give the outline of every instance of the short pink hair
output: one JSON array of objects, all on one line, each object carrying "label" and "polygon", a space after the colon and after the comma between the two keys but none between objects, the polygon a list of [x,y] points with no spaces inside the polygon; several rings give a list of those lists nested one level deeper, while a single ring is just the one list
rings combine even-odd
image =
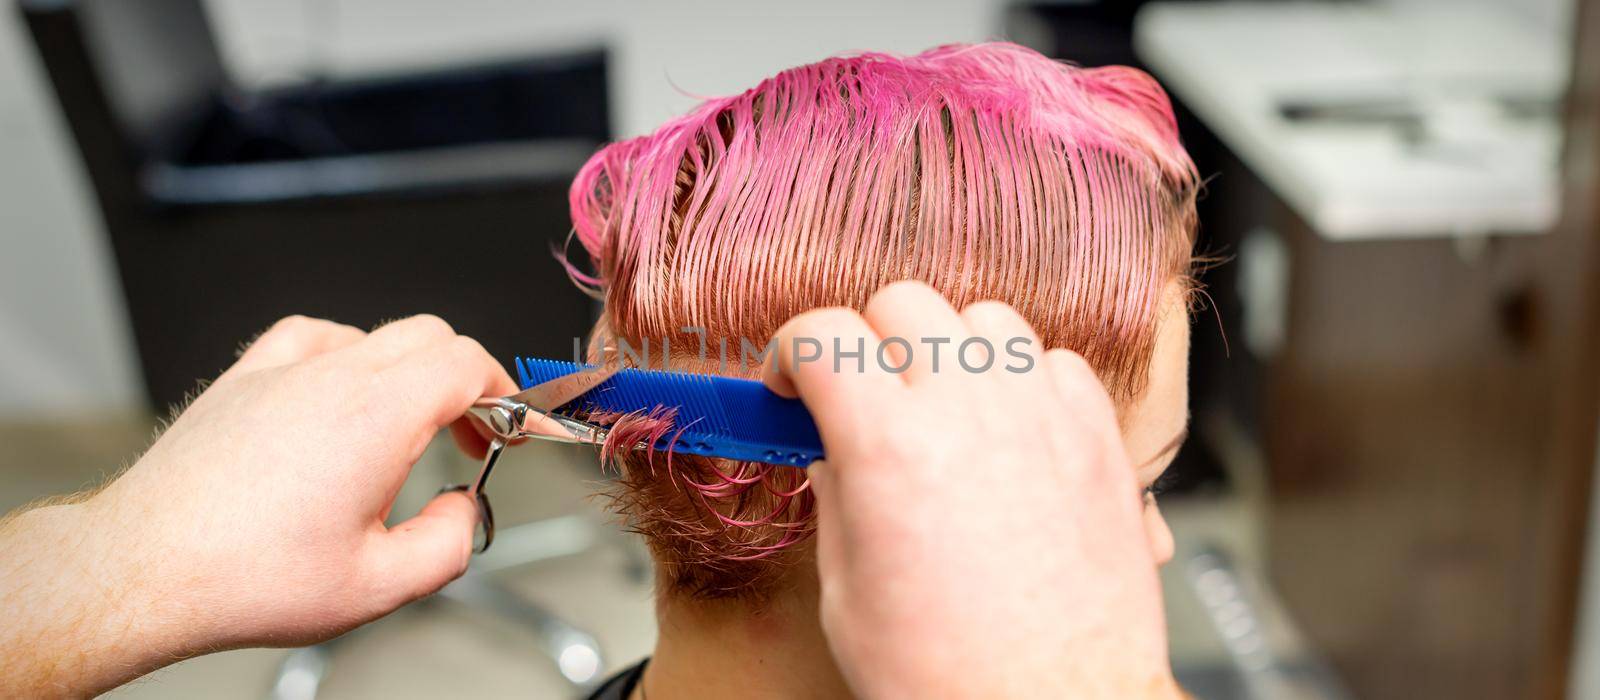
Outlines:
[{"label": "short pink hair", "polygon": [[[580,172],[569,195],[576,236],[596,272],[569,271],[606,301],[598,334],[696,353],[703,339],[684,327],[704,328],[708,337],[764,343],[792,315],[825,305],[862,308],[875,289],[900,279],[923,279],[960,307],[979,300],[1007,301],[1033,324],[1046,345],[1084,354],[1123,406],[1145,385],[1162,299],[1172,280],[1189,281],[1198,178],[1179,138],[1169,98],[1147,74],[1128,67],[1077,68],[1012,44],[946,45],[912,57],[861,52],[787,70],[738,95],[708,101],[650,134],[604,147]],[[706,597],[758,592],[783,563],[780,553],[809,533],[811,501],[798,469],[622,452],[610,455],[621,471],[618,507],[648,539],[668,572],[667,587]]]}]

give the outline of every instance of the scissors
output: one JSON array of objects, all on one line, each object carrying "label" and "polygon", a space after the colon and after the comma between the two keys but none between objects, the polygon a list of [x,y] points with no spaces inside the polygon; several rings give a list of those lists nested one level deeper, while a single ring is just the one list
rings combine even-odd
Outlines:
[{"label": "scissors", "polygon": [[597,445],[604,444],[608,431],[605,427],[554,413],[556,409],[590,391],[621,369],[621,363],[609,363],[603,366],[583,370],[547,381],[510,396],[479,398],[465,415],[489,433],[490,441],[480,470],[473,484],[457,484],[444,487],[440,492],[461,491],[476,501],[483,533],[481,543],[475,543],[473,552],[482,553],[492,544],[495,532],[494,518],[485,489],[487,481],[504,448],[528,439],[538,439],[566,443]]}]

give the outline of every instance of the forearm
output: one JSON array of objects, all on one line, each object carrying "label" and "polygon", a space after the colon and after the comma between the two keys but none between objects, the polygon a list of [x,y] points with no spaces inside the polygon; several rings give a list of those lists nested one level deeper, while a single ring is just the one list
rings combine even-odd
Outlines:
[{"label": "forearm", "polygon": [[180,630],[181,603],[165,593],[172,589],[167,568],[147,557],[161,555],[151,543],[117,540],[125,531],[103,509],[89,502],[36,508],[0,523],[0,607],[5,613],[0,625],[0,657],[7,658],[6,671],[0,678],[0,697],[91,696],[177,660],[188,653],[170,631]]},{"label": "forearm", "polygon": [[973,661],[969,654],[964,662],[926,663],[927,657],[895,663],[860,658],[856,664],[841,658],[841,666],[855,694],[863,698],[942,697],[1067,697],[1085,700],[1192,700],[1174,680],[1166,663],[1138,663],[1118,651],[1127,647],[1108,639],[1104,646],[1065,653],[1048,653],[1041,649],[1021,649],[1009,644],[1011,652],[998,657]]}]

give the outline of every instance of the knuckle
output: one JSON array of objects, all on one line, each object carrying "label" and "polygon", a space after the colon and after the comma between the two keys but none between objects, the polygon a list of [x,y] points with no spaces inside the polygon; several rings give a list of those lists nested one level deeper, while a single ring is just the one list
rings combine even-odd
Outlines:
[{"label": "knuckle", "polygon": [[970,314],[976,316],[993,317],[1007,319],[1020,319],[1021,317],[1009,303],[998,300],[989,299],[971,303],[963,311],[964,315]]},{"label": "knuckle", "polygon": [[888,284],[880,289],[879,294],[903,294],[938,295],[937,291],[930,285],[922,280],[912,279],[905,279]]},{"label": "knuckle", "polygon": [[912,303],[936,300],[944,303],[944,297],[930,285],[920,280],[901,280],[884,286],[878,289],[869,300],[867,308],[873,310]]},{"label": "knuckle", "polygon": [[853,310],[841,307],[826,307],[809,311],[791,320],[789,337],[819,337],[836,335],[843,329],[855,324],[861,323],[861,316]]},{"label": "knuckle", "polygon": [[491,357],[485,347],[476,339],[466,336],[456,335],[448,341],[451,354],[464,360],[474,360]]},{"label": "knuckle", "polygon": [[407,329],[422,335],[432,337],[446,337],[455,335],[454,329],[445,321],[437,315],[429,314],[419,314],[400,321]]},{"label": "knuckle", "polygon": [[1101,379],[1092,366],[1079,354],[1063,350],[1052,350],[1047,355],[1050,362],[1058,397],[1074,413],[1084,416],[1088,419],[1105,421],[1115,424],[1117,417],[1117,408]]},{"label": "knuckle", "polygon": [[1026,326],[1026,323],[1019,313],[1007,303],[996,300],[985,300],[970,304],[961,311],[962,319],[970,325],[982,328],[1014,327],[1019,325]]},{"label": "knuckle", "polygon": [[357,339],[367,336],[366,332],[352,325],[331,321],[327,322],[332,331],[344,335],[353,339]]},{"label": "knuckle", "polygon": [[309,343],[309,337],[313,332],[315,320],[304,316],[288,316],[277,321],[271,326],[254,337],[241,343],[239,352],[241,356],[250,351],[278,351],[286,349],[292,351],[299,346]]},{"label": "knuckle", "polygon": [[275,322],[262,336],[273,335],[278,336],[303,334],[316,326],[318,321],[310,317],[296,314],[284,317]]},{"label": "knuckle", "polygon": [[1057,374],[1059,379],[1072,383],[1092,381],[1098,383],[1098,377],[1089,363],[1081,354],[1070,350],[1057,348],[1047,351],[1046,357],[1052,368]]},{"label": "knuckle", "polygon": [[842,307],[828,307],[820,310],[815,318],[815,322],[824,328],[832,328],[836,329],[851,324],[857,324],[862,322],[862,316],[854,310]]}]

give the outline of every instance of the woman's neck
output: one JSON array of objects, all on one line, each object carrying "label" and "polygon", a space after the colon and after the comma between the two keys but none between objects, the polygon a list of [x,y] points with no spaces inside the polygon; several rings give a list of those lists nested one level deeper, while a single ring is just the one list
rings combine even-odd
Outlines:
[{"label": "woman's neck", "polygon": [[644,700],[678,700],[684,698],[837,698],[850,696],[823,636],[818,615],[818,589],[814,575],[799,575],[795,581],[759,604],[746,601],[705,601],[664,594],[657,597],[658,639],[654,656],[646,669],[641,685]]}]

